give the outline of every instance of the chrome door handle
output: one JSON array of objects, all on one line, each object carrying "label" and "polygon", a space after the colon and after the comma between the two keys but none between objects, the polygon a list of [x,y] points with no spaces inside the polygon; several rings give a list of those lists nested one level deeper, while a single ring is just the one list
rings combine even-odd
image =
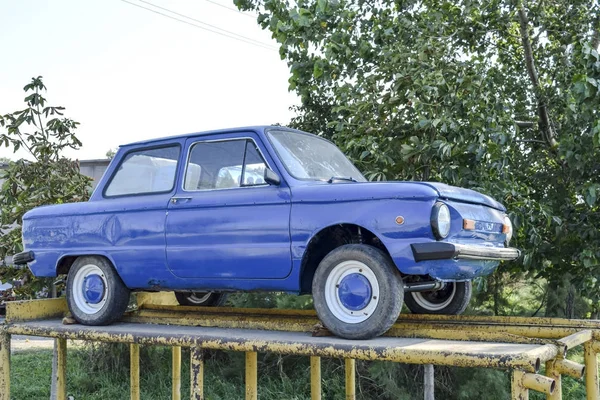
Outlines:
[{"label": "chrome door handle", "polygon": [[171,203],[173,204],[177,204],[181,202],[188,201],[189,201],[193,198],[189,197],[172,197],[171,199]]}]

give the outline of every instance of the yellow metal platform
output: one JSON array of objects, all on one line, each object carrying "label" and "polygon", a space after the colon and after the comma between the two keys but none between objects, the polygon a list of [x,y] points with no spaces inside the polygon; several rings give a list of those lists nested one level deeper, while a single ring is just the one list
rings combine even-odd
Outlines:
[{"label": "yellow metal platform", "polygon": [[[171,294],[138,294],[138,309],[126,314],[120,323],[102,327],[63,324],[62,317],[68,313],[64,299],[42,300],[11,303],[7,309],[7,321],[0,334],[0,400],[8,400],[10,391],[10,334],[54,337],[58,344],[58,364],[59,400],[66,397],[66,339],[131,343],[131,399],[139,399],[139,345],[164,345],[173,347],[173,399],[179,399],[181,347],[191,347],[191,399],[203,399],[203,371],[202,348],[246,352],[246,399],[256,399],[256,352],[265,352],[311,356],[311,399],[320,399],[320,357],[346,358],[347,399],[354,399],[354,360],[381,360],[401,363],[508,369],[512,371],[512,399],[527,399],[529,389],[545,393],[549,399],[561,399],[561,375],[569,375],[579,379],[585,374],[587,399],[599,399],[597,354],[600,350],[600,321],[533,318],[403,315],[384,337],[369,340],[353,341],[334,337],[321,327],[314,311],[185,307],[172,305]],[[568,350],[581,345],[585,348],[585,366],[564,359]],[[538,374],[542,363],[546,364],[546,377]]]}]

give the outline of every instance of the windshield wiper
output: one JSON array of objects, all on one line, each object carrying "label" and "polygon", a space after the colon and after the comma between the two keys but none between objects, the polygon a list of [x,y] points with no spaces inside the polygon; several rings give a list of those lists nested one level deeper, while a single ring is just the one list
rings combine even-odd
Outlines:
[{"label": "windshield wiper", "polygon": [[335,181],[340,181],[338,180],[344,181],[357,182],[357,180],[356,180],[351,177],[344,177],[332,176],[328,181],[328,183],[332,183]]}]

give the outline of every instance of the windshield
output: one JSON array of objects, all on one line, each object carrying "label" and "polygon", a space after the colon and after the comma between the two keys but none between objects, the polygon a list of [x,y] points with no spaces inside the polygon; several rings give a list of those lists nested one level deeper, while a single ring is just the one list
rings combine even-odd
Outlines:
[{"label": "windshield", "polygon": [[281,160],[289,173],[296,179],[309,180],[328,180],[332,178],[349,178],[362,182],[367,181],[357,169],[335,145],[315,135],[285,131],[273,131],[268,134]]}]

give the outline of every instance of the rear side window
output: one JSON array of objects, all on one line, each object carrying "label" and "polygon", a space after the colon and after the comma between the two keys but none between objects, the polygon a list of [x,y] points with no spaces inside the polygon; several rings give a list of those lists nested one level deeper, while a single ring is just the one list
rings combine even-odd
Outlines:
[{"label": "rear side window", "polygon": [[113,176],[105,191],[105,196],[109,197],[170,192],[174,186],[175,179],[180,150],[180,145],[171,145],[166,147],[147,149],[128,153],[121,162]]},{"label": "rear side window", "polygon": [[184,189],[188,191],[204,190],[225,189],[254,186],[266,185],[263,177],[266,164],[253,141],[249,139],[234,139],[230,140],[199,142],[191,146],[184,184]]}]

